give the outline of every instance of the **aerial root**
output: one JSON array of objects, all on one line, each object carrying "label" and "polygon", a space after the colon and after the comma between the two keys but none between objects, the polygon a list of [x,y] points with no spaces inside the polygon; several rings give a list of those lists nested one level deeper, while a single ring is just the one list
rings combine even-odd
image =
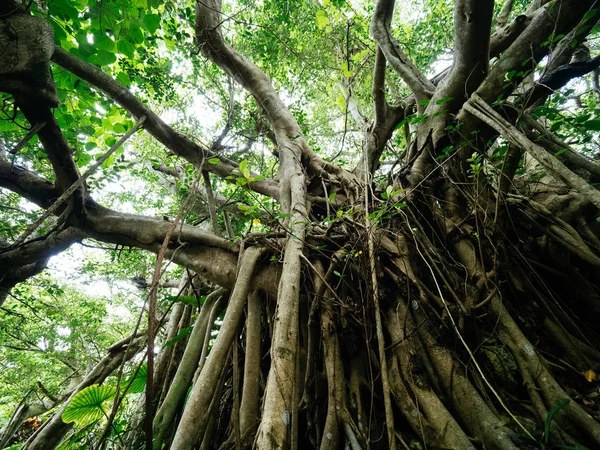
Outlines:
[{"label": "aerial root", "polygon": [[[425,327],[418,327],[414,335],[415,354],[422,356],[420,362],[424,367],[427,377],[438,397],[444,399],[444,407],[454,412],[446,417],[446,421],[456,439],[464,442],[464,438],[461,434],[480,438],[482,445],[486,448],[509,449],[514,450],[518,448],[514,441],[515,434],[506,427],[504,423],[494,410],[493,411],[467,377],[464,371],[448,348],[437,343]],[[405,302],[401,299],[396,305],[399,317],[408,317],[412,312],[413,320],[421,322],[425,319],[421,308],[413,308],[410,313]],[[454,417],[459,423],[460,427],[453,425],[448,416]],[[435,426],[440,428],[441,422]]]},{"label": "aerial root", "polygon": [[[556,417],[557,422],[570,434],[580,437],[590,445],[600,448],[600,425],[578,404],[571,399],[548,370],[544,362],[528,339],[524,336],[519,327],[509,314],[498,296],[490,304],[490,310],[498,319],[498,334],[513,356],[525,383],[538,415],[543,415],[545,411],[550,409],[560,401],[566,399],[570,400],[569,404]],[[569,438],[563,434],[561,438]],[[543,421],[547,417],[541,417]]]},{"label": "aerial root", "polygon": [[243,384],[242,397],[240,408],[240,428],[242,439],[245,443],[251,443],[260,419],[259,387],[260,377],[261,341],[261,297],[258,291],[253,291],[248,297],[248,306],[246,324],[246,339]]},{"label": "aerial root", "polygon": [[426,444],[442,448],[459,448],[467,450],[475,448],[463,430],[443,404],[435,392],[426,386],[425,380],[420,378],[425,374],[419,374],[411,360],[414,349],[410,335],[415,331],[410,316],[405,315],[405,306],[395,311],[388,310],[386,315],[388,332],[391,338],[393,347],[391,351],[390,377],[392,392],[398,408],[417,435],[421,437]]},{"label": "aerial root", "polygon": [[321,327],[324,351],[324,363],[327,377],[328,397],[328,401],[327,412],[320,449],[323,450],[334,450],[338,448],[341,439],[339,426],[340,422],[338,415],[340,408],[345,407],[345,392],[344,373],[339,349],[339,345],[333,315],[333,306],[330,296],[324,296],[321,312]]},{"label": "aerial root", "polygon": [[215,396],[218,386],[223,376],[226,365],[233,343],[237,336],[245,306],[255,265],[262,253],[261,249],[254,247],[248,247],[242,255],[237,278],[221,328],[215,342],[198,378],[194,384],[190,393],[170,450],[176,450],[193,448],[201,437],[206,435],[205,430],[211,416],[210,411],[216,401]]},{"label": "aerial root", "polygon": [[549,336],[559,345],[568,361],[582,373],[590,369],[600,373],[600,353],[595,349],[574,336],[568,331],[553,321],[545,317],[543,324],[548,331]]}]

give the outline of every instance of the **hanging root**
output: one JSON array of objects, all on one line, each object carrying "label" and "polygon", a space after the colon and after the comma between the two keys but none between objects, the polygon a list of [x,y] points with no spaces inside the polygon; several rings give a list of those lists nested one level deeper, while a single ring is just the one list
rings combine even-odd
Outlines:
[{"label": "hanging root", "polygon": [[208,346],[207,332],[214,321],[213,307],[220,312],[224,307],[227,291],[223,289],[217,289],[207,297],[195,322],[193,330],[190,336],[176,373],[169,387],[167,394],[156,414],[153,424],[154,432],[154,449],[160,449],[164,442],[174,420],[176,414],[183,403],[186,394],[191,383],[202,353],[203,349]]},{"label": "hanging root", "polygon": [[560,401],[566,399],[570,400],[563,414],[557,418],[560,423],[570,427],[577,436],[592,447],[600,447],[600,424],[595,420],[576,403],[570,397],[558,383],[554,377],[548,370],[532,344],[522,333],[519,327],[510,316],[498,297],[490,305],[490,312],[498,319],[498,332],[500,337],[512,354],[526,383],[534,404],[538,406],[543,412],[542,403],[548,410]]},{"label": "hanging root", "polygon": [[261,349],[261,303],[262,299],[259,291],[253,291],[248,297],[248,310],[246,322],[246,339],[242,397],[240,409],[240,429],[244,443],[251,443],[260,420],[260,402],[259,392]]},{"label": "hanging root", "polygon": [[210,415],[209,413],[211,404],[220,379],[220,375],[225,365],[227,355],[230,350],[242,317],[254,267],[262,251],[255,247],[250,247],[243,253],[235,286],[221,328],[207,360],[190,394],[185,407],[171,447],[172,450],[188,450],[193,447],[204,433]]},{"label": "hanging root", "polygon": [[[571,305],[552,278],[564,273],[555,260],[541,261],[535,251],[550,243],[580,261],[584,270],[563,275],[583,282],[587,290],[597,296],[596,282],[586,277],[586,270],[595,270],[595,248],[578,236],[576,229],[556,220],[551,225],[544,209],[537,206],[538,239],[531,238],[511,261],[501,239],[491,248],[482,238],[493,221],[472,224],[460,217],[473,217],[449,189],[445,193],[448,206],[433,208],[438,232],[451,236],[444,239],[419,226],[419,218],[406,215],[385,228],[370,229],[351,218],[337,223],[352,240],[304,250],[298,258],[284,261],[284,271],[303,261],[302,278],[281,283],[276,306],[269,295],[253,289],[251,278],[262,250],[250,246],[241,256],[238,276],[217,340],[209,346],[211,326],[223,309],[228,295],[223,290],[209,296],[196,321],[182,360],[158,409],[155,434],[173,449],[260,448],[387,449],[399,444],[405,449],[421,447],[447,449],[533,449],[545,445],[600,447],[600,425],[578,401],[583,397],[576,391],[600,369],[600,354],[590,333],[594,325],[572,317]],[[193,389],[177,425],[178,414],[189,385]],[[552,409],[570,400],[556,415]],[[532,208],[516,202],[510,208]],[[297,246],[290,238],[278,248],[288,245]]]}]

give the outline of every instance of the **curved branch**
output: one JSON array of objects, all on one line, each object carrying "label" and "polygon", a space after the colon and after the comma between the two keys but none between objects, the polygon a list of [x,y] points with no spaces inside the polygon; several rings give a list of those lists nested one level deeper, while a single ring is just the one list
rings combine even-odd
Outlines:
[{"label": "curved branch", "polygon": [[[379,159],[384,148],[399,123],[409,114],[413,112],[417,104],[414,93],[395,106],[386,105],[383,88],[384,84],[385,58],[383,54],[379,57],[381,51],[378,46],[378,53],[376,59],[374,71],[373,93],[375,112],[375,119],[367,135],[366,148],[354,171],[362,180],[362,171],[366,166],[372,174],[379,166]],[[540,13],[539,9],[516,17],[513,22],[497,31],[491,36],[489,44],[489,58],[496,58],[509,47],[529,25],[533,17]],[[439,86],[450,74],[450,69],[446,69],[432,78],[430,82],[435,86]],[[367,158],[366,165],[363,158]]]},{"label": "curved branch", "polygon": [[396,40],[391,36],[390,27],[395,4],[395,0],[378,0],[371,24],[371,32],[374,39],[383,52],[389,64],[400,76],[412,91],[416,98],[417,102],[424,100],[430,99],[433,94],[435,87],[419,70],[406,54],[402,50]]},{"label": "curved branch", "polygon": [[[52,61],[102,91],[138,119],[143,116],[147,117],[144,127],[150,134],[175,154],[198,166],[204,165],[207,170],[223,178],[233,174],[238,165],[207,148],[201,146],[174,130],[163,121],[157,114],[152,111],[128,90],[96,67],[57,47],[52,58]],[[279,192],[279,186],[277,182],[267,179],[249,183],[248,186],[253,190],[267,196],[278,198]],[[208,160],[217,158],[221,161],[215,164]]]},{"label": "curved branch", "polygon": [[271,123],[281,158],[283,149],[293,152],[311,176],[321,176],[325,171],[338,176],[344,181],[354,181],[352,175],[343,169],[320,158],[309,146],[297,121],[274,89],[268,76],[249,60],[240,54],[228,44],[222,35],[220,25],[221,1],[215,0],[207,1],[197,3],[195,28],[197,41],[200,51],[253,95],[260,109],[262,109]]},{"label": "curved branch", "polygon": [[497,20],[497,25],[500,29],[500,27],[504,27],[507,23],[511,12],[513,8],[514,2],[516,0],[505,0],[505,1],[499,14]]},{"label": "curved branch", "polygon": [[[456,0],[454,12],[454,58],[452,67],[449,75],[439,86],[434,97],[435,99],[446,98],[452,98],[443,108],[452,111],[458,110],[469,96],[481,83],[488,73],[490,38],[490,32],[492,21],[494,0]],[[432,101],[430,104],[434,110],[441,108]]]},{"label": "curved branch", "polygon": [[29,201],[43,208],[48,208],[52,203],[60,194],[53,184],[34,173],[17,165],[12,165],[0,152],[0,186],[8,189],[18,194]]},{"label": "curved branch", "polygon": [[[525,77],[534,69],[542,58],[547,55],[550,49],[548,45],[543,45],[551,35],[566,34],[577,25],[583,16],[591,7],[595,3],[594,0],[565,0],[559,3],[552,3],[542,8],[535,16],[529,25],[519,36],[498,60],[484,81],[475,92],[487,102],[491,103],[499,99],[504,99],[514,91]],[[511,83],[506,84],[505,75],[517,67],[524,75],[511,77]]]},{"label": "curved branch", "polygon": [[[56,242],[64,240],[67,235],[73,238],[71,244],[86,237],[109,243],[140,248],[157,253],[171,223],[161,219],[137,215],[121,213],[98,205],[93,199],[88,199],[86,205],[86,213],[76,225],[78,231],[71,231],[56,237]],[[182,225],[177,227],[166,256],[174,262],[195,271],[208,280],[224,287],[233,287],[237,262],[237,245],[230,241],[188,225]],[[25,169],[10,170],[10,163],[0,157],[0,187],[4,187],[16,192],[42,207],[47,208],[52,204],[52,194],[56,193],[54,186],[41,177]],[[259,270],[256,278],[258,286],[266,292],[275,295],[277,291],[277,284],[279,277],[279,267],[266,265]],[[43,270],[45,266],[41,266],[27,276],[20,277],[11,286]],[[17,254],[24,259],[18,252],[27,247],[19,247],[10,254]],[[68,248],[66,244],[58,250],[47,255],[53,254]],[[43,249],[35,251],[40,255]]]}]

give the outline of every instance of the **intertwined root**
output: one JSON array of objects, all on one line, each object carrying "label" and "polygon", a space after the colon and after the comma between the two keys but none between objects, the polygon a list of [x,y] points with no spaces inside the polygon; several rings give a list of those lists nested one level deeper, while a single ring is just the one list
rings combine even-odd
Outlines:
[{"label": "intertwined root", "polygon": [[[571,396],[574,391],[557,380],[552,368],[532,343],[541,329],[551,330],[563,349],[561,356],[577,367],[598,367],[598,351],[572,336],[560,324],[547,317],[541,320],[545,327],[528,328],[528,320],[519,325],[513,315],[507,289],[490,289],[471,314],[464,314],[469,300],[459,306],[448,289],[464,270],[446,266],[440,273],[446,281],[435,296],[431,288],[433,275],[408,256],[413,250],[401,239],[395,239],[401,249],[392,252],[389,241],[381,245],[389,250],[380,254],[379,264],[391,263],[378,272],[390,394],[393,401],[394,441],[406,449],[419,440],[434,448],[534,448],[545,441],[544,426],[550,426],[550,444],[600,446],[600,424]],[[251,262],[261,254],[242,258],[237,288],[247,300],[244,322],[241,315],[226,315],[221,330],[233,327],[227,348],[214,344],[208,362],[218,369],[200,410],[206,420],[188,430],[196,434],[191,439],[205,449],[236,446],[249,449],[256,441],[257,431],[264,426],[263,401],[267,377],[292,380],[293,391],[279,418],[270,417],[268,427],[284,426],[290,447],[334,449],[347,445],[353,448],[387,448],[384,403],[381,367],[368,288],[370,275],[361,272],[359,252],[344,256],[342,252],[329,259],[318,258],[306,266],[304,290],[299,307],[298,334],[292,373],[273,371],[269,356],[275,350],[269,347],[278,320],[273,313],[274,304],[258,291],[249,292],[244,282],[251,272]],[[204,307],[198,319],[203,325],[218,304],[212,298]],[[550,410],[565,399],[571,400],[552,420],[548,421]],[[239,312],[244,302],[239,295],[228,308]],[[479,349],[483,344],[503,357],[491,361],[488,352]],[[195,386],[206,386],[207,372],[201,372]],[[202,345],[205,340],[191,336],[189,345]],[[472,296],[478,287],[476,282],[468,288]],[[514,277],[495,284],[516,283]],[[179,421],[177,436],[186,424]],[[174,429],[164,434],[166,444]],[[461,247],[471,252],[476,246],[468,245]],[[179,384],[171,382],[170,392]]]}]

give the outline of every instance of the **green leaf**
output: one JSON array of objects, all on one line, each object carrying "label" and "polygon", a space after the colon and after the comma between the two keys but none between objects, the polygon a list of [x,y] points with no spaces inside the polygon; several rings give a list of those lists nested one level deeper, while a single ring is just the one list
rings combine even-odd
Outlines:
[{"label": "green leaf", "polygon": [[348,65],[346,62],[342,62],[340,65],[343,75],[345,78],[349,78],[353,76],[354,72],[348,69]]},{"label": "green leaf", "polygon": [[336,98],[336,104],[340,109],[341,111],[345,113],[346,109],[346,101],[344,95],[340,93]]},{"label": "green leaf", "polygon": [[[163,345],[163,349],[164,348],[170,347],[174,345],[179,341],[192,332],[193,328],[192,326],[184,328],[179,332],[179,333],[170,340],[169,340]],[[195,306],[197,306],[197,302],[196,300]]]},{"label": "green leaf", "polygon": [[[134,394],[143,392],[145,388],[147,380],[147,366],[145,362],[139,369],[127,391],[128,394]],[[123,388],[126,388],[131,380],[131,374],[127,380],[123,384]]]},{"label": "green leaf", "polygon": [[86,58],[96,53],[96,47],[93,46],[86,42],[80,42],[78,47],[79,53],[82,57]]},{"label": "green leaf", "polygon": [[142,44],[144,41],[144,36],[142,31],[138,26],[132,25],[128,32],[128,33],[132,40],[135,44]]},{"label": "green leaf", "polygon": [[595,131],[600,131],[600,119],[594,119],[592,120],[588,120],[588,121],[584,123],[584,127],[588,130]]},{"label": "green leaf", "polygon": [[144,16],[143,22],[145,26],[147,31],[152,34],[156,32],[160,25],[160,16],[156,14],[148,14]]},{"label": "green leaf", "polygon": [[104,136],[104,142],[107,146],[112,147],[117,141],[117,139],[113,136],[108,135],[110,136]]},{"label": "green leaf", "polygon": [[120,123],[114,123],[112,127],[113,131],[117,133],[125,133],[125,127]]},{"label": "green leaf", "polygon": [[104,385],[92,385],[78,392],[65,409],[62,415],[62,420],[66,423],[76,422],[80,426],[86,426],[104,417],[108,407],[107,402],[113,399],[116,392],[115,387]]},{"label": "green leaf", "polygon": [[198,298],[195,296],[187,296],[179,295],[176,300],[179,302],[190,305],[194,306],[198,306],[199,302]]},{"label": "green leaf", "polygon": [[131,85],[131,81],[128,75],[124,72],[120,72],[117,76],[116,79],[119,83],[126,87],[128,87]]},{"label": "green leaf", "polygon": [[87,153],[82,153],[77,159],[77,166],[80,168],[84,166],[90,162],[92,158],[92,156]]},{"label": "green leaf", "polygon": [[597,8],[593,8],[595,9],[590,9],[583,17],[581,22],[585,22],[591,19],[597,14],[598,10]]},{"label": "green leaf", "polygon": [[105,35],[102,35],[95,38],[95,42],[96,46],[99,50],[104,50],[109,52],[113,52],[116,50],[117,46],[115,42],[109,37]]},{"label": "green leaf", "polygon": [[116,62],[116,57],[114,53],[108,51],[102,50],[100,50],[95,57],[95,60],[101,65],[109,65],[115,62]]},{"label": "green leaf", "polygon": [[316,14],[316,23],[318,28],[321,29],[325,28],[326,26],[330,24],[330,21],[325,11],[323,10],[319,10]]},{"label": "green leaf", "polygon": [[248,168],[248,162],[245,160],[244,160],[240,163],[239,168],[239,170],[246,179],[250,178],[250,172]]},{"label": "green leaf", "polygon": [[114,163],[115,157],[114,153],[113,153],[102,163],[102,167],[106,169],[107,168],[108,168]]},{"label": "green leaf", "polygon": [[442,98],[435,101],[436,105],[442,105],[454,99],[451,97],[444,97],[446,98]]},{"label": "green leaf", "polygon": [[135,54],[135,48],[132,43],[127,40],[123,39],[118,41],[118,52],[130,58],[134,58]]},{"label": "green leaf", "polygon": [[221,162],[222,161],[218,158],[211,158],[207,161],[211,164],[220,164]]}]

